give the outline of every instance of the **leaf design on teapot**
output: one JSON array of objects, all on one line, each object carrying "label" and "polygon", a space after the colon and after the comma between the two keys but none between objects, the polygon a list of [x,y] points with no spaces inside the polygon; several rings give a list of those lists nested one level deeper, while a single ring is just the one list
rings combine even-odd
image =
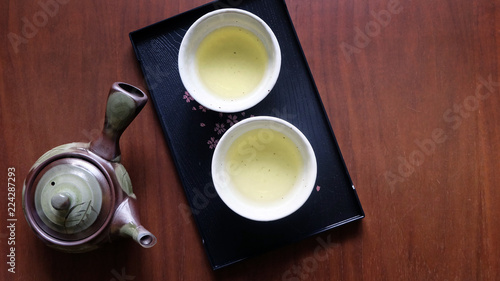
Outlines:
[{"label": "leaf design on teapot", "polygon": [[[68,212],[65,217],[63,225],[66,230],[70,227],[74,228],[79,226],[85,223],[86,219],[87,219],[93,211],[97,214],[97,212],[92,205],[92,200],[90,200],[90,201],[77,204],[69,209]],[[67,225],[74,222],[78,222],[76,224],[69,226]],[[84,208],[80,208],[77,212],[75,210],[80,207]],[[86,204],[85,208],[83,206]]]},{"label": "leaf design on teapot", "polygon": [[133,192],[132,183],[130,178],[124,166],[118,163],[114,164],[116,176],[122,190],[129,196],[135,199],[137,198]]}]

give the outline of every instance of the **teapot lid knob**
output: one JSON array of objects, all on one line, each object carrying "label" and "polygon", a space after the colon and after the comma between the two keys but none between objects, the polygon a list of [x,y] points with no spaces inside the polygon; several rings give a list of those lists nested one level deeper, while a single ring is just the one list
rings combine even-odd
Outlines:
[{"label": "teapot lid knob", "polygon": [[68,210],[71,204],[71,202],[70,195],[66,193],[62,192],[63,193],[58,193],[52,196],[51,200],[51,204],[54,209],[61,211]]}]

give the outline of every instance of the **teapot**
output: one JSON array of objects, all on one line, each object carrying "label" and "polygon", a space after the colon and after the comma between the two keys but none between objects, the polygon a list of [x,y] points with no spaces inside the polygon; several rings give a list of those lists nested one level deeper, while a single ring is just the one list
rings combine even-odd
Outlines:
[{"label": "teapot", "polygon": [[75,142],[56,147],[43,154],[32,166],[25,180],[23,188],[23,209],[27,222],[36,234],[45,244],[64,252],[86,252],[95,249],[117,237],[130,237],[146,249],[156,244],[157,238],[141,225],[139,219],[130,177],[122,164],[119,143],[120,136],[141,110],[147,102],[147,97],[140,89],[125,83],[115,82],[109,92],[105,114],[104,127],[100,135],[89,143]]}]

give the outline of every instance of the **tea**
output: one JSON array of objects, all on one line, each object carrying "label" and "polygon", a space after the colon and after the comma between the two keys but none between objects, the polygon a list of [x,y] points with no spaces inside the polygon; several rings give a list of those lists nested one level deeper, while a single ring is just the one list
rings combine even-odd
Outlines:
[{"label": "tea", "polygon": [[292,140],[283,133],[270,129],[254,129],[243,134],[236,139],[230,147],[226,156],[226,170],[233,185],[239,192],[247,198],[259,202],[270,202],[284,198],[296,183],[301,174],[303,166],[303,160],[300,151]]},{"label": "tea", "polygon": [[226,26],[209,33],[200,44],[196,54],[197,70],[202,81],[209,90],[216,95],[223,98],[234,99],[242,97],[251,92],[261,81],[264,75],[268,61],[266,50],[260,39],[250,31],[240,27],[232,26]]}]

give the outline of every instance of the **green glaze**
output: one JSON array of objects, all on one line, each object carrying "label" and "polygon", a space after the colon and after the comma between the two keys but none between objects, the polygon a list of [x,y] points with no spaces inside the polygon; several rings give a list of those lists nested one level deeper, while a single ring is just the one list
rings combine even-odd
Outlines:
[{"label": "green glaze", "polygon": [[[62,164],[53,167],[45,172],[38,183],[35,195],[35,205],[38,213],[44,223],[54,230],[63,233],[70,234],[80,232],[88,228],[96,220],[101,208],[102,202],[102,192],[99,183],[93,174],[89,171],[82,167],[68,164]],[[58,206],[54,206],[54,198],[65,196],[69,202],[69,206],[62,208],[57,208]]]},{"label": "green glaze", "polygon": [[131,122],[136,116],[136,105],[133,99],[127,95],[120,92],[114,92],[109,95],[106,110],[106,117],[108,128],[114,131],[120,132],[124,130]]},{"label": "green glaze", "polygon": [[134,222],[130,222],[128,223],[123,225],[120,229],[119,234],[124,237],[129,237],[135,240],[137,240],[139,234],[138,227]]},{"label": "green glaze", "polygon": [[63,144],[52,149],[43,154],[35,163],[32,168],[33,169],[35,168],[50,158],[59,154],[61,154],[67,152],[72,149],[76,148],[80,148],[87,149],[89,145],[88,143],[75,142],[73,143]]},{"label": "green glaze", "polygon": [[[35,162],[31,168],[31,170],[35,169],[50,158],[58,155],[72,150],[73,149],[86,149],[89,147],[89,143],[75,142],[72,143],[64,144],[53,148],[45,153]],[[26,182],[25,181],[23,185],[22,196],[24,199],[25,195],[26,185],[25,187]],[[24,208],[24,203],[23,205],[23,210]]]},{"label": "green glaze", "polygon": [[136,197],[134,193],[133,192],[132,183],[128,173],[127,172],[124,166],[119,163],[115,163],[114,165],[116,176],[120,186],[122,189],[126,194],[134,199],[136,199]]}]

